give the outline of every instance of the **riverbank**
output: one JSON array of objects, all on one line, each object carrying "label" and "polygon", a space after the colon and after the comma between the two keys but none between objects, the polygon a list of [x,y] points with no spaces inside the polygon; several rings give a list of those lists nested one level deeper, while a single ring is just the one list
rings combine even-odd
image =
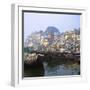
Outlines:
[{"label": "riverbank", "polygon": [[62,60],[68,62],[66,61],[71,61],[75,62],[80,63],[80,53],[61,53],[55,52],[57,53],[53,52],[54,53],[50,52],[34,52],[32,53],[24,53],[24,63],[27,64],[40,63],[44,61],[47,62],[53,61],[57,61],[60,62]]}]

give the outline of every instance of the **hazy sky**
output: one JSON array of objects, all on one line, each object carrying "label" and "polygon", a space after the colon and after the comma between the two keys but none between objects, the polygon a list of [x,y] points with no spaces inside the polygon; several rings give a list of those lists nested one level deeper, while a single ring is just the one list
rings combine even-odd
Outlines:
[{"label": "hazy sky", "polygon": [[80,28],[80,15],[76,15],[66,14],[47,14],[43,13],[45,14],[41,13],[35,13],[25,12],[24,15],[24,41],[27,37],[28,36],[33,32],[42,30],[45,31],[48,26],[53,26],[57,28],[57,30],[58,28],[60,32],[64,32],[71,29],[75,28],[79,29],[77,28]]}]

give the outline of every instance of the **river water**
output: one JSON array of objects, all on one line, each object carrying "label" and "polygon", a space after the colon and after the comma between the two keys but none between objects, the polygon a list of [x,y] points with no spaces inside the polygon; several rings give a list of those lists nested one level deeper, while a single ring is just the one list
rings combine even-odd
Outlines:
[{"label": "river water", "polygon": [[42,76],[40,77],[45,76],[58,76],[73,75],[80,75],[80,63],[69,60],[65,61],[67,60],[54,60],[52,61],[40,63],[38,65],[30,66],[31,67],[27,66],[29,67],[24,66],[24,77],[37,77]]}]

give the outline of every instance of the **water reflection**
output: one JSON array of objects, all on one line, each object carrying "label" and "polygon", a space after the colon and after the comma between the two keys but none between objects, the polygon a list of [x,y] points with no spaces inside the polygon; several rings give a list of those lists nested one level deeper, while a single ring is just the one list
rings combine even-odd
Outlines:
[{"label": "water reflection", "polygon": [[32,77],[47,76],[52,76],[67,75],[80,75],[80,63],[76,62],[75,62],[72,60],[51,60],[53,61],[49,61],[45,62],[45,61],[41,63],[35,63],[31,65],[24,65],[24,76],[27,77]]},{"label": "water reflection", "polygon": [[64,64],[53,66],[53,67],[49,65],[46,63],[44,63],[45,71],[45,76],[52,76],[65,75],[79,75],[80,73],[80,65],[76,64],[78,63],[70,64]]}]

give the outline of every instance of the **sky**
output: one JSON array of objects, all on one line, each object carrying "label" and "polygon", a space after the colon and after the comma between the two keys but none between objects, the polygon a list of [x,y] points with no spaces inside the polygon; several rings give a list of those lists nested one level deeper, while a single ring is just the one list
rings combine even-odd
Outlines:
[{"label": "sky", "polygon": [[33,32],[43,30],[41,31],[45,31],[46,30],[48,26],[53,26],[57,28],[60,32],[60,33],[64,32],[68,30],[70,30],[74,28],[78,29],[79,27],[80,29],[80,15],[65,14],[54,14],[48,13],[50,14],[44,13],[38,13],[24,12],[24,39],[25,41],[27,37]]}]

